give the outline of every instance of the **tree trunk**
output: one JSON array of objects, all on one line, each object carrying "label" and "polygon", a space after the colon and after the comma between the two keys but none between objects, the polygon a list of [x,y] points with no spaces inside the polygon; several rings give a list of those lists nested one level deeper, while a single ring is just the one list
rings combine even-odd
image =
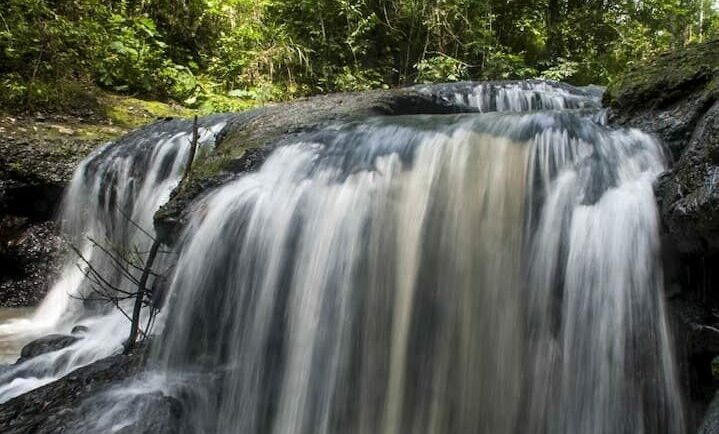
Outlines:
[{"label": "tree trunk", "polygon": [[151,273],[151,268],[154,261],[159,250],[161,243],[159,240],[155,240],[150,251],[141,277],[139,282],[132,315],[131,324],[131,329],[130,334],[125,346],[125,354],[127,354],[134,349],[140,329],[140,316],[143,302],[146,291],[147,282]]}]

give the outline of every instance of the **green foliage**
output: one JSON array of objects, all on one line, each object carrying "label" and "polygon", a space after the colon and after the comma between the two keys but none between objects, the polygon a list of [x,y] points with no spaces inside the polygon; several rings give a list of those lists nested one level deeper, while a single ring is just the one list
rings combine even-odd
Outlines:
[{"label": "green foliage", "polygon": [[92,90],[76,81],[64,80],[50,80],[40,79],[24,80],[17,74],[8,74],[0,76],[0,107],[21,107],[34,110],[39,108],[64,111],[82,111],[95,108],[96,104]]},{"label": "green foliage", "polygon": [[576,75],[580,67],[579,63],[574,61],[569,61],[562,58],[557,58],[558,63],[548,68],[541,73],[541,77],[550,80],[561,81]]},{"label": "green foliage", "polygon": [[154,22],[146,16],[128,17],[113,13],[108,23],[109,41],[102,48],[96,67],[96,78],[102,86],[123,92],[138,92],[151,96],[163,97],[167,96],[179,100],[183,100],[192,94],[197,84],[194,75],[187,66],[179,65],[170,60],[166,52],[168,45],[164,42]]},{"label": "green foliage", "polygon": [[82,97],[93,84],[117,92],[176,101],[203,111],[228,111],[311,93],[393,87],[419,82],[540,77],[579,84],[610,83],[632,65],[665,50],[719,36],[719,14],[712,0],[620,0],[611,2],[591,0],[83,0],[4,0],[0,13],[0,103],[9,107],[59,106]]},{"label": "green foliage", "polygon": [[487,53],[484,65],[481,72],[481,79],[521,79],[534,77],[537,71],[526,63],[522,54],[514,54],[499,50],[495,52],[491,51]]},{"label": "green foliage", "polygon": [[449,56],[440,54],[431,57],[427,57],[423,59],[414,66],[417,71],[417,80],[424,82],[458,81],[467,78],[467,69],[468,65],[461,61]]}]

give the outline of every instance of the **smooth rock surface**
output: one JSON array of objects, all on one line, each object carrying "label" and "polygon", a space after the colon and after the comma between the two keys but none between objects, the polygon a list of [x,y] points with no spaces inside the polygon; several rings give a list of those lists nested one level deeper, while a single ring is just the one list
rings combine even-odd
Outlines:
[{"label": "smooth rock surface", "polygon": [[77,412],[84,400],[136,374],[142,366],[143,354],[138,353],[131,355],[119,355],[106,358],[77,370],[59,380],[22,395],[0,405],[0,425],[4,434],[49,433],[73,433],[77,419],[82,417]]},{"label": "smooth rock surface", "polygon": [[80,337],[70,335],[54,334],[52,335],[44,336],[29,343],[22,348],[20,358],[15,364],[20,364],[27,360],[43,354],[59,350],[68,347],[80,339]]}]

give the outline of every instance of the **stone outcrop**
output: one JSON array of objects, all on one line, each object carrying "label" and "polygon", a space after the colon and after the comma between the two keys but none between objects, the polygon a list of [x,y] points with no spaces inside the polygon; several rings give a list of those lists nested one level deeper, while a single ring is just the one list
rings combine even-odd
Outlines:
[{"label": "stone outcrop", "polygon": [[669,234],[681,252],[715,252],[719,250],[719,40],[687,47],[682,50],[661,56],[650,63],[637,66],[607,91],[605,98],[611,109],[611,118],[614,123],[639,128],[655,135],[666,145],[672,169],[660,179],[657,190],[663,222]]},{"label": "stone outcrop", "polygon": [[120,355],[107,358],[77,370],[59,380],[29,392],[0,405],[0,425],[5,434],[36,433],[73,433],[73,422],[78,416],[75,411],[85,399],[106,389],[130,377],[138,372],[142,364],[142,355],[138,353],[130,356]]},{"label": "stone outcrop", "polygon": [[60,266],[60,258],[63,252],[63,243],[52,220],[61,199],[63,190],[71,178],[74,170],[81,160],[103,141],[100,137],[75,137],[67,133],[57,132],[46,123],[24,118],[0,116],[0,306],[7,307],[30,306],[35,305],[42,299]]},{"label": "stone outcrop", "polygon": [[54,334],[39,338],[27,344],[22,348],[20,356],[16,364],[20,364],[25,361],[43,354],[59,350],[68,347],[81,338],[71,335]]},{"label": "stone outcrop", "polygon": [[669,170],[661,176],[655,187],[664,233],[665,276],[670,310],[675,321],[675,338],[683,383],[690,399],[687,403],[690,428],[701,425],[703,433],[714,432],[719,423],[716,403],[706,410],[719,385],[712,373],[712,362],[719,354],[719,318],[715,313],[719,305],[719,183],[719,40],[687,47],[661,56],[646,64],[639,65],[606,91],[605,102],[611,107],[610,120],[617,125],[636,127],[655,135],[666,147]]},{"label": "stone outcrop", "polygon": [[[108,357],[76,370],[61,379],[26,393],[0,405],[0,426],[4,434],[43,434],[72,433],[80,431],[103,432],[101,420],[108,408],[117,400],[113,392],[127,382],[134,381],[144,368],[148,347],[145,346],[128,355],[119,355]],[[116,432],[128,434],[166,434],[180,432],[179,422],[182,411],[181,402],[159,391],[150,391],[134,394],[123,404],[122,412],[127,415],[127,423]]]}]

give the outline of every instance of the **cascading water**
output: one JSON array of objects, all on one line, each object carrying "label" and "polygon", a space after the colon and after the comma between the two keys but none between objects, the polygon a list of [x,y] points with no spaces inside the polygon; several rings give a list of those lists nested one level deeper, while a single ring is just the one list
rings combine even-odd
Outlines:
[{"label": "cascading water", "polygon": [[491,82],[478,84],[470,82],[462,82],[450,84],[439,88],[435,86],[418,86],[419,91],[434,95],[442,100],[458,106],[484,113],[489,112],[522,112],[542,110],[589,109],[600,109],[603,89],[596,86],[588,86],[584,88],[576,88],[559,83],[534,80],[530,80],[522,82]]},{"label": "cascading water", "polygon": [[[94,298],[93,281],[86,276],[89,264],[111,285],[124,290],[133,290],[131,282],[123,276],[122,268],[138,277],[140,273],[128,264],[119,266],[117,259],[120,255],[148,251],[153,240],[145,232],[151,230],[154,213],[166,202],[179,177],[188,157],[192,132],[192,122],[175,120],[162,122],[130,134],[116,143],[111,143],[99,149],[86,159],[77,170],[65,194],[59,217],[62,230],[71,245],[81,252],[83,260],[74,253],[69,254],[63,272],[42,303],[30,317],[0,324],[0,338],[25,342],[50,333],[68,333],[78,324],[88,328],[76,342],[65,349],[44,354],[0,373],[0,402],[52,381],[79,367],[117,352],[129,333],[129,322],[120,311],[106,304],[88,303]],[[211,148],[215,136],[226,123],[226,117],[214,117],[202,122],[199,144]]]},{"label": "cascading water", "polygon": [[137,397],[152,390],[176,396],[183,404],[182,428],[189,433],[292,433],[683,434],[684,422],[664,312],[657,221],[652,182],[665,167],[659,145],[639,131],[607,128],[596,89],[578,90],[555,84],[531,82],[516,84],[453,85],[419,90],[482,114],[387,117],[329,125],[275,149],[257,172],[242,175],[198,200],[189,211],[190,220],[176,249],[178,253],[163,330],[154,351],[156,373],[92,399],[76,432],[122,431],[142,417]]},{"label": "cascading water", "polygon": [[574,114],[550,112],[520,115],[419,116],[377,119],[328,129],[276,150],[259,171],[226,185],[196,205],[173,281],[175,298],[159,356],[169,377],[187,379],[192,402],[186,422],[189,432],[296,433],[683,433],[682,416],[663,313],[661,273],[657,261],[657,222],[651,181],[664,169],[660,147],[639,131],[612,131]]}]

